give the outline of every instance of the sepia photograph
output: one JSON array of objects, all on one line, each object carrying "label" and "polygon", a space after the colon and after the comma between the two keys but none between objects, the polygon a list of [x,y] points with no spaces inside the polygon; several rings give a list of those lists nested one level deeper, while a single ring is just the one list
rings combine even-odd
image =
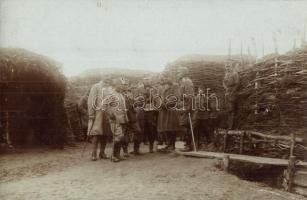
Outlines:
[{"label": "sepia photograph", "polygon": [[307,0],[69,0],[0,0],[0,200],[265,200],[307,200]]}]

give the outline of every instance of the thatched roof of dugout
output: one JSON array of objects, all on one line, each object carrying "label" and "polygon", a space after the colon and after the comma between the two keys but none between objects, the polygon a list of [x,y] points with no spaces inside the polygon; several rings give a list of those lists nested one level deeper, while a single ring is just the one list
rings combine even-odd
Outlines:
[{"label": "thatched roof of dugout", "polygon": [[[49,144],[61,143],[64,139],[64,134],[63,127],[66,123],[65,116],[65,112],[63,104],[66,90],[66,78],[62,73],[61,64],[58,62],[45,56],[24,49],[14,48],[0,48],[0,68],[1,106],[0,113],[2,133],[2,140],[6,140],[10,139],[13,143],[18,144],[38,142]],[[7,138],[7,133],[9,133],[10,138]]]}]

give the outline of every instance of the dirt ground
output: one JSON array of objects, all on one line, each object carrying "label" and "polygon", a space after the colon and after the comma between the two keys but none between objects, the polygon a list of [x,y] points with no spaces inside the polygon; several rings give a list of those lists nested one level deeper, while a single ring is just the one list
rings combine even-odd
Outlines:
[{"label": "dirt ground", "polygon": [[[63,150],[38,149],[16,150],[12,153],[4,154],[0,155],[0,199],[7,200],[12,200],[27,199],[31,200],[42,199],[46,200],[67,199],[71,200],[84,199],[114,200],[127,199],[136,200],[153,199],[170,200],[174,199],[181,200],[195,200],[199,199],[218,200],[260,199],[265,200],[277,200],[304,199],[303,197],[268,187],[261,183],[252,182],[241,180],[235,176],[218,170],[214,166],[214,160],[206,159],[189,158],[172,154],[166,154],[156,153],[152,154],[146,153],[140,156],[132,156],[127,160],[117,163],[113,163],[107,160],[90,161],[90,144],[86,150],[85,156],[81,159],[82,145],[78,144],[74,147],[68,147]],[[147,149],[143,146],[142,151],[147,153]],[[106,151],[110,154],[110,148]]]}]

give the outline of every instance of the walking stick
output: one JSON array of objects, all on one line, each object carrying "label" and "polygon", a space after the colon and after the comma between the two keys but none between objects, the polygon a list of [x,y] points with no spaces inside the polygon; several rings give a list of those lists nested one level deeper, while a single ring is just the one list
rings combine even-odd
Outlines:
[{"label": "walking stick", "polygon": [[85,141],[82,151],[81,156],[82,159],[84,154],[88,141],[89,138],[87,134]]},{"label": "walking stick", "polygon": [[[112,162],[115,156],[114,152],[115,150],[115,146],[114,148],[115,142],[114,138],[115,140],[115,136],[113,132],[112,135],[112,153],[110,161],[111,160]],[[116,124],[115,123],[111,125],[113,125],[113,130],[115,133]]]},{"label": "walking stick", "polygon": [[93,127],[94,121],[94,119],[90,121],[89,124],[91,126],[88,126],[87,136],[86,137],[84,145],[82,150],[81,157],[82,159],[88,142],[89,136],[90,133]]},{"label": "walking stick", "polygon": [[192,138],[194,148],[194,152],[197,152],[195,141],[193,127],[190,113],[188,113],[190,126]]}]

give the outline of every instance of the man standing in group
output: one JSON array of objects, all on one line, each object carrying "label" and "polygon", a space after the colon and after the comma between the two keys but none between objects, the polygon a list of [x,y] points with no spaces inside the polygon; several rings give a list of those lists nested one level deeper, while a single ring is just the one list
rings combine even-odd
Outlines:
[{"label": "man standing in group", "polygon": [[113,162],[117,162],[121,160],[120,153],[121,147],[124,147],[126,145],[125,136],[125,127],[127,126],[128,120],[125,98],[123,94],[123,84],[121,79],[114,79],[112,85],[112,90],[110,94],[107,98],[107,103],[108,105],[106,109],[109,117],[111,129],[113,134],[113,147],[112,160]]},{"label": "man standing in group", "polygon": [[204,141],[203,139],[205,139],[205,141],[208,145],[211,141],[211,136],[209,132],[209,121],[210,113],[208,108],[207,107],[206,97],[202,88],[198,87],[198,94],[195,100],[195,109],[196,109],[193,114],[193,121],[196,147],[200,147],[201,143],[202,145]]},{"label": "man standing in group", "polygon": [[186,67],[182,67],[178,69],[177,78],[178,76],[178,82],[180,90],[181,109],[180,116],[180,124],[184,129],[184,134],[186,145],[186,151],[192,151],[193,149],[192,141],[190,124],[189,119],[189,114],[192,115],[192,111],[194,100],[194,86],[192,81],[188,76],[188,70]]},{"label": "man standing in group", "polygon": [[[177,84],[173,82],[167,77],[164,75],[162,75],[161,80],[161,86],[159,90],[159,94],[162,100],[161,107],[158,114],[158,123],[157,127],[158,133],[158,150],[174,150],[175,146],[176,136],[181,129],[179,122],[178,109],[177,111],[178,101],[177,103],[179,92],[179,88]],[[166,143],[166,147],[164,144],[162,143]]]},{"label": "man standing in group", "polygon": [[126,83],[125,96],[125,101],[128,119],[128,123],[125,126],[125,143],[123,147],[125,155],[126,156],[128,156],[128,143],[130,139],[129,134],[130,133],[132,133],[133,149],[133,154],[138,155],[140,154],[140,144],[142,140],[142,133],[140,125],[138,119],[138,114],[134,106],[134,95],[130,88],[129,89]]},{"label": "man standing in group", "polygon": [[93,85],[90,91],[88,99],[88,118],[89,116],[88,130],[87,132],[88,136],[92,137],[93,148],[92,153],[92,160],[95,161],[97,160],[97,151],[99,143],[100,145],[100,149],[99,158],[104,159],[108,158],[107,157],[105,153],[105,150],[107,142],[107,138],[110,133],[109,123],[108,122],[104,107],[105,106],[103,100],[110,91],[110,87],[109,86],[106,82],[101,81],[98,83]]},{"label": "man standing in group", "polygon": [[157,138],[157,125],[158,111],[154,109],[155,105],[154,98],[158,95],[157,93],[158,91],[150,84],[148,80],[144,80],[144,87],[145,91],[144,95],[145,101],[144,118],[143,125],[145,132],[144,130],[144,135],[145,135],[149,143],[149,152],[152,153],[154,152],[153,147],[154,149],[154,142]]},{"label": "man standing in group", "polygon": [[143,84],[139,84],[136,94],[135,99],[135,108],[137,112],[137,120],[139,124],[142,131],[142,135],[144,143],[144,144],[148,142],[149,144],[149,152],[153,154],[154,141],[156,140],[157,134],[157,110],[152,109],[155,105],[154,104],[153,99],[157,94],[157,90],[154,90],[149,81],[149,79],[145,78],[143,82]]},{"label": "man standing in group", "polygon": [[223,82],[223,86],[225,90],[225,98],[227,117],[227,123],[228,129],[233,129],[234,127],[234,121],[236,96],[237,88],[238,90],[240,80],[239,79],[239,75],[236,69],[237,68],[239,64],[237,62],[236,67],[233,67],[231,64],[227,64],[225,67],[226,72],[225,75]]}]

